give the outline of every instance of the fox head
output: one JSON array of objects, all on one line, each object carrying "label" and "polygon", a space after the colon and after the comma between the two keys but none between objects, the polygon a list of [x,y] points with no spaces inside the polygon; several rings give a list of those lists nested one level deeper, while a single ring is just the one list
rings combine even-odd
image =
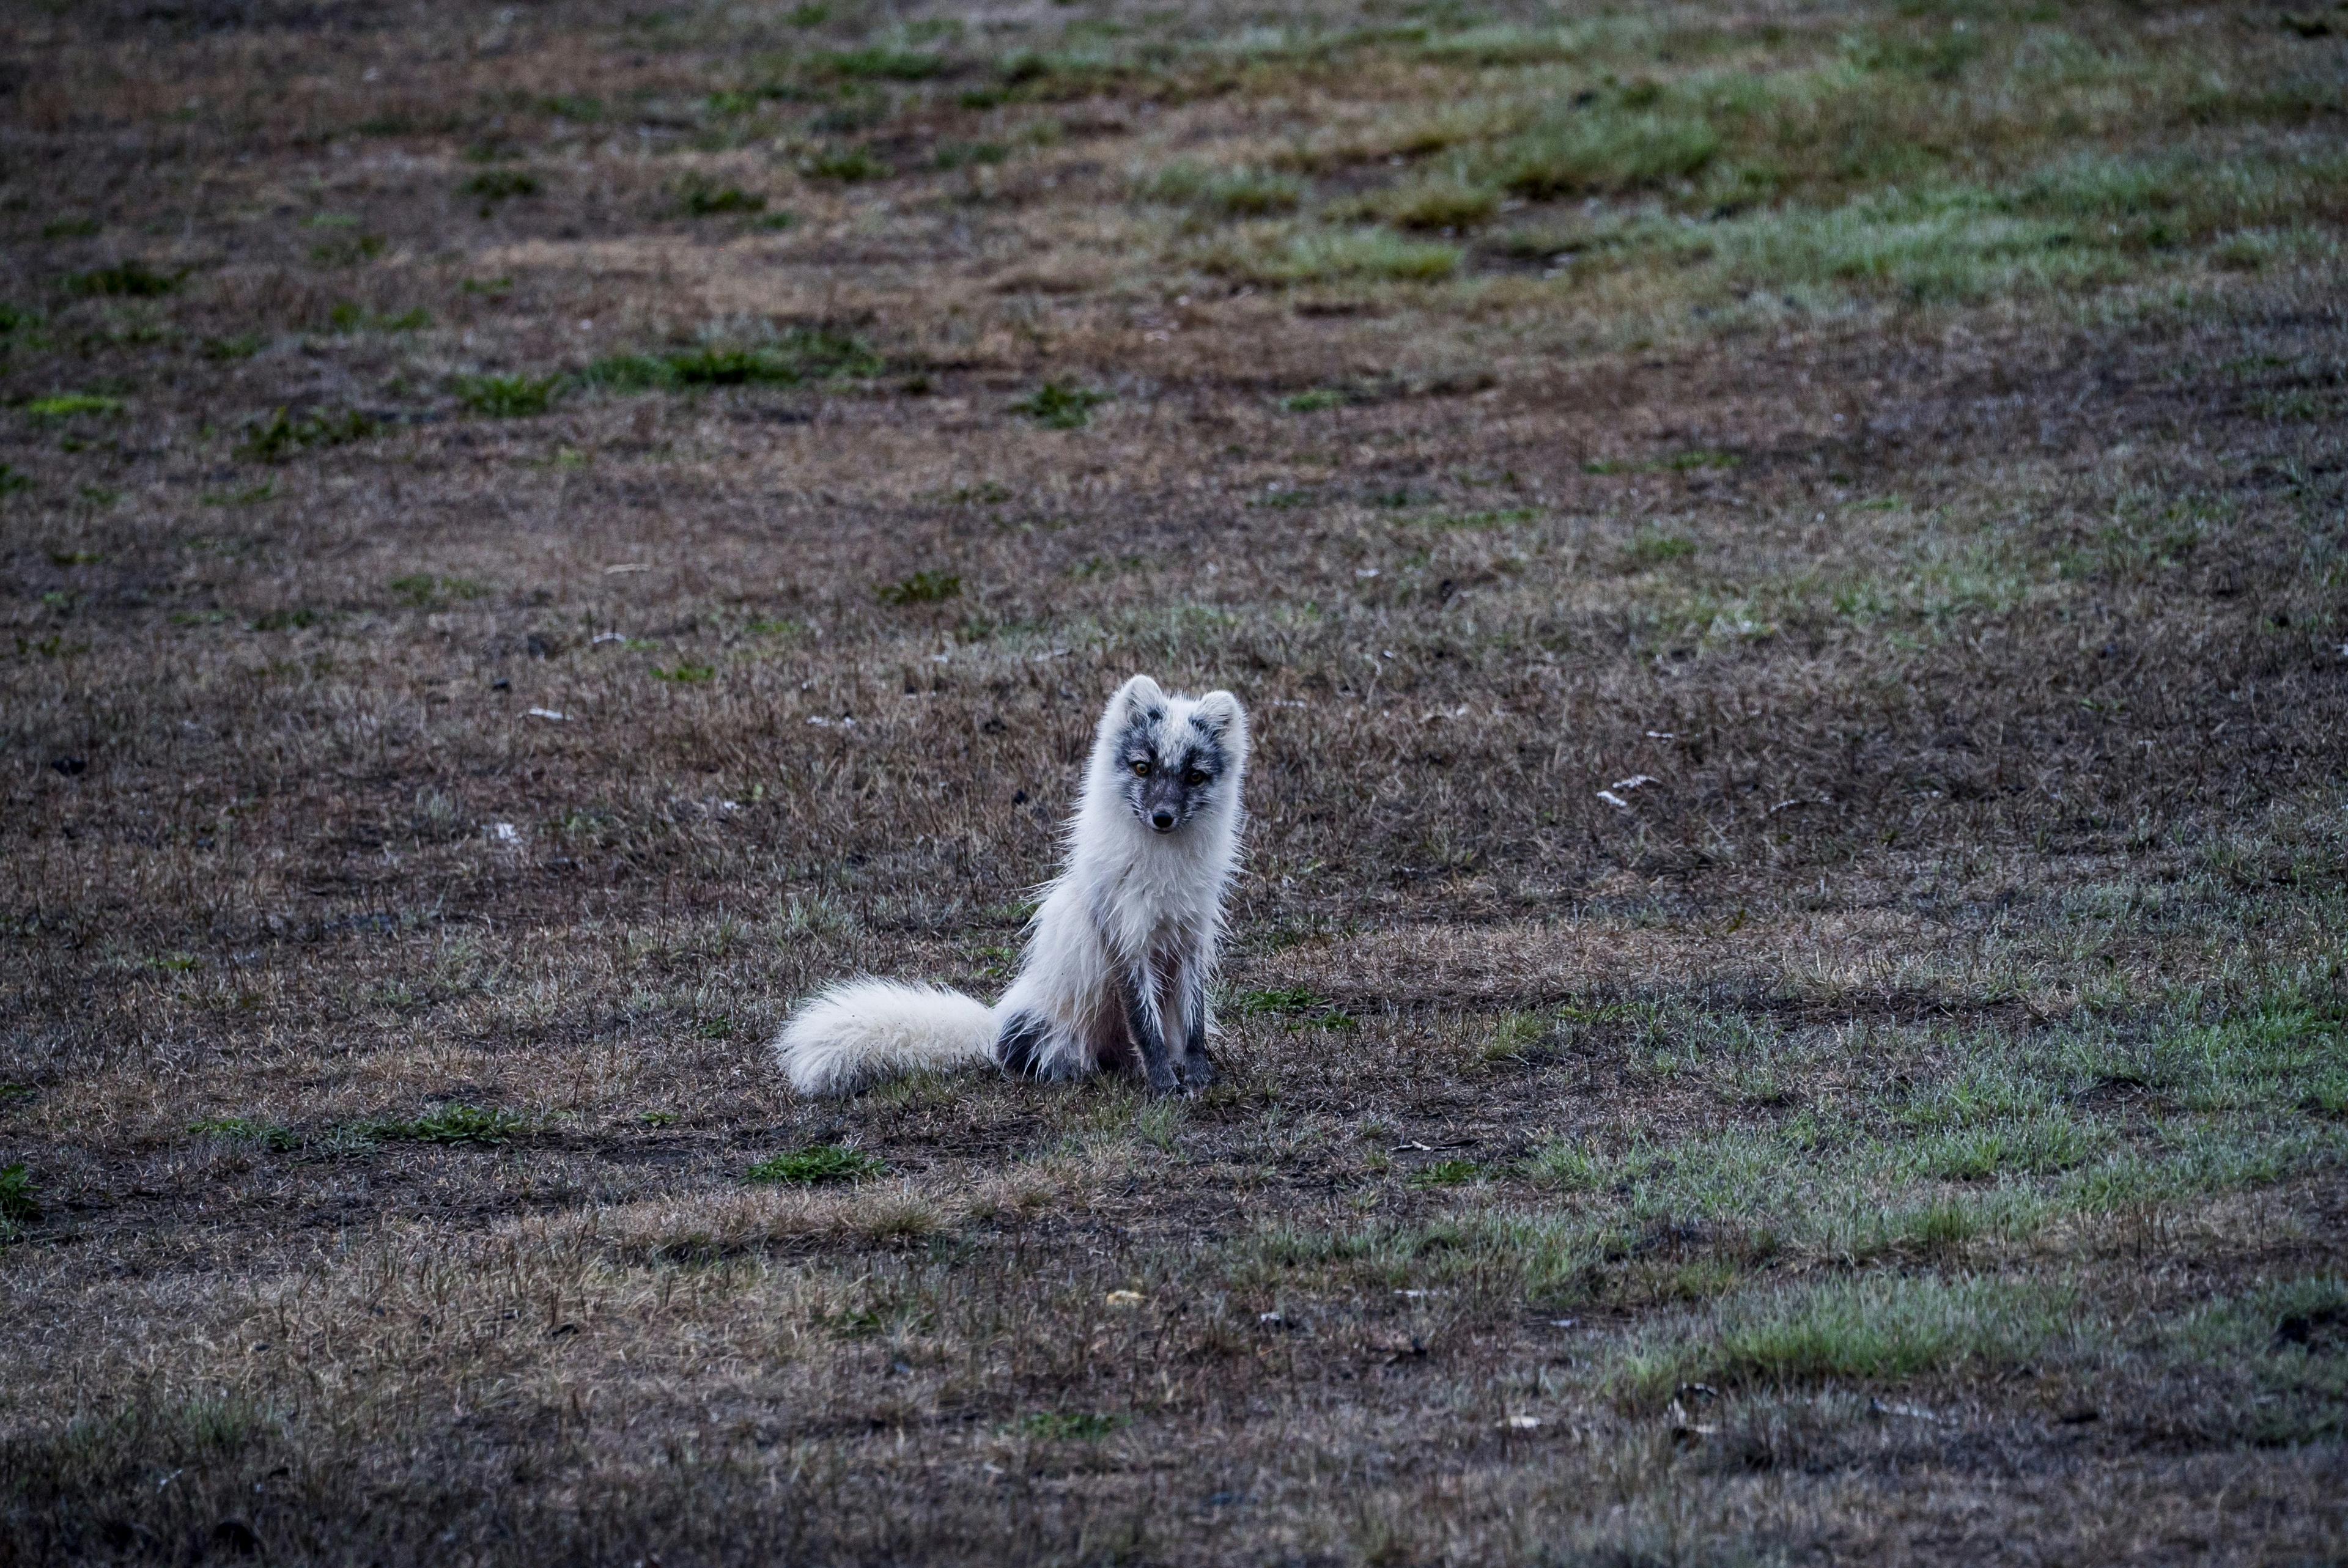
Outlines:
[{"label": "fox head", "polygon": [[1231,692],[1217,690],[1196,699],[1169,694],[1149,676],[1135,676],[1122,686],[1105,709],[1097,732],[1092,766],[1094,788],[1112,794],[1141,826],[1155,835],[1179,835],[1188,824],[1203,819],[1236,820],[1248,746],[1246,713]]}]

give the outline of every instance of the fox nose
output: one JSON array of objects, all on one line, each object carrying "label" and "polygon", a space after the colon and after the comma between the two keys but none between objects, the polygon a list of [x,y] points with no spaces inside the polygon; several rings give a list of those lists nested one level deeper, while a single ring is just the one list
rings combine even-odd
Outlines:
[{"label": "fox nose", "polygon": [[1153,826],[1157,831],[1163,832],[1170,831],[1176,824],[1176,815],[1169,807],[1159,806],[1153,811],[1150,820]]}]

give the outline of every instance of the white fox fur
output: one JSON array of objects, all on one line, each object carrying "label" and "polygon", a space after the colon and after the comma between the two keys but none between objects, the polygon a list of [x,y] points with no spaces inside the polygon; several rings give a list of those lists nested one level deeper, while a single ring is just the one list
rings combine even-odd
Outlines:
[{"label": "white fox fur", "polygon": [[1104,1069],[1137,1070],[1153,1091],[1195,1091],[1210,1081],[1208,989],[1222,933],[1224,897],[1237,862],[1242,820],[1241,790],[1249,745],[1246,714],[1226,691],[1191,699],[1169,695],[1149,677],[1137,676],[1122,686],[1103,712],[1066,845],[1066,863],[1031,921],[1020,972],[994,1009],[949,989],[867,979],[840,983],[804,1001],[773,1042],[778,1061],[795,1089],[805,1094],[849,1093],[894,1075],[992,1061],[1015,1075],[1064,1080]]},{"label": "white fox fur", "polygon": [[975,999],[944,988],[864,979],[837,984],[805,1001],[774,1044],[792,1086],[806,1094],[844,1093],[888,1077],[994,1060],[997,1031],[993,1010]]}]

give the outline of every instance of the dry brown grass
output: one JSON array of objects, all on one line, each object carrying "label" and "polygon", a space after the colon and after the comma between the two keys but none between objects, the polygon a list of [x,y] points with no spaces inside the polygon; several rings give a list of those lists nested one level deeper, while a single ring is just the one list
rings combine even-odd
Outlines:
[{"label": "dry brown grass", "polygon": [[[2343,1552],[2348,703],[2339,23],[2178,6],[1306,10],[1276,28],[1219,8],[873,13],[829,9],[33,5],[0,19],[0,1559],[1498,1563],[2328,1561]],[[792,1101],[761,1041],[808,986],[858,968],[1000,987],[1101,695],[1131,671],[1241,692],[1262,737],[1212,1092],[1155,1105],[1127,1086],[916,1081],[839,1105]],[[829,1143],[880,1163],[853,1184],[755,1184],[761,1161]],[[1043,386],[1100,395],[1055,425]]]}]

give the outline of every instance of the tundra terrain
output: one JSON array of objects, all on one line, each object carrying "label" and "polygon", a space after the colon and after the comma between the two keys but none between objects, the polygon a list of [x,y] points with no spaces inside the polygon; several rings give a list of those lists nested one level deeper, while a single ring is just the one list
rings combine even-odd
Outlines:
[{"label": "tundra terrain", "polygon": [[[2319,1563],[2348,1550],[2348,6],[1851,0],[891,4],[22,0],[0,29],[0,1562],[1158,1564]],[[1129,1084],[916,1079],[839,1102],[793,1098],[765,1048],[795,998],[853,972],[1004,986],[1105,696],[1133,671],[1244,701],[1257,742],[1209,1092],[1154,1102]]]}]

